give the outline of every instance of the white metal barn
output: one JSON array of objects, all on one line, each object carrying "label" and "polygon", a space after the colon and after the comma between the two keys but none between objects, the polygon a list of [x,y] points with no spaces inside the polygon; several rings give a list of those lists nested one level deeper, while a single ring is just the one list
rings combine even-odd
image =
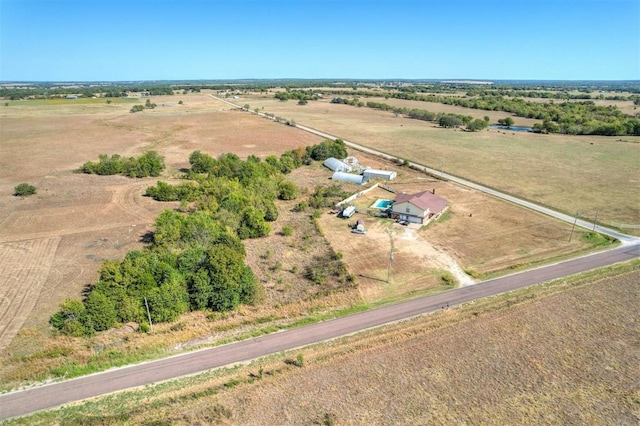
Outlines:
[{"label": "white metal barn", "polygon": [[347,172],[351,171],[351,167],[347,164],[344,162],[333,157],[330,157],[325,160],[323,164],[327,167],[335,172]]},{"label": "white metal barn", "polygon": [[394,171],[390,171],[375,169],[366,169],[363,174],[367,179],[372,179],[377,178],[387,180],[391,180],[397,177],[397,173]]},{"label": "white metal barn", "polygon": [[364,176],[360,175],[353,174],[341,172],[335,172],[332,177],[332,180],[336,180],[342,182],[351,183],[361,185],[367,182]]}]

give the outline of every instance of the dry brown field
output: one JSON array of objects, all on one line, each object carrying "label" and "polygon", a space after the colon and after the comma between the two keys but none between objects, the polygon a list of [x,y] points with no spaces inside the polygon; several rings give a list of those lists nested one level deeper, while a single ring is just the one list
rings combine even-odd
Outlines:
[{"label": "dry brown field", "polygon": [[[152,229],[153,221],[162,209],[178,207],[171,203],[157,203],[141,194],[158,179],[135,179],[77,174],[72,171],[88,160],[95,161],[100,153],[134,155],[153,148],[163,155],[168,168],[162,179],[171,179],[188,164],[188,155],[196,149],[214,155],[235,151],[239,156],[279,154],[288,149],[320,142],[319,138],[296,129],[229,108],[204,94],[152,98],[158,108],[134,114],[129,113],[130,104],[72,104],[52,105],[13,103],[1,110],[2,143],[0,147],[0,275],[0,347],[6,347],[2,354],[0,380],[4,389],[26,380],[39,380],[66,364],[81,363],[101,357],[102,347],[118,347],[119,353],[147,352],[166,353],[202,343],[209,343],[247,330],[251,323],[266,317],[290,320],[322,310],[351,307],[363,301],[376,303],[444,289],[442,275],[445,270],[457,270],[465,285],[462,268],[480,273],[493,272],[585,250],[590,247],[576,235],[570,244],[567,240],[571,227],[447,183],[438,182],[418,172],[399,169],[398,190],[411,192],[434,188],[453,205],[447,219],[416,232],[381,221],[367,221],[368,235],[354,237],[336,216],[323,211],[317,228],[307,213],[291,213],[294,202],[283,203],[271,237],[246,241],[247,260],[265,289],[265,305],[259,308],[247,308],[237,314],[209,317],[204,313],[193,313],[181,319],[182,332],[177,333],[167,324],[151,336],[121,330],[101,334],[90,339],[52,339],[46,322],[66,297],[79,298],[84,287],[93,282],[104,259],[121,259],[127,251],[142,247],[141,238]],[[306,266],[325,261],[334,252],[341,252],[350,272],[357,277],[357,289],[346,283],[330,281],[325,287],[312,285],[304,278]],[[317,184],[328,184],[330,173],[319,164],[297,170],[287,177],[309,194]],[[25,198],[11,196],[15,184],[26,181],[38,187],[38,194]],[[356,153],[366,165],[383,168],[393,167],[388,163]],[[390,243],[395,252],[390,284],[386,282]],[[279,233],[286,224],[294,229],[293,235],[285,237]],[[321,296],[339,288],[339,293]]]},{"label": "dry brown field", "polygon": [[[164,208],[174,208],[175,204],[162,204],[143,196],[146,187],[155,183],[156,179],[133,179],[117,176],[108,177],[78,174],[72,172],[87,161],[96,161],[100,153],[134,156],[152,148],[164,156],[167,167],[165,178],[188,166],[188,156],[195,149],[215,155],[232,151],[241,156],[279,154],[286,150],[319,142],[320,138],[272,122],[235,111],[203,94],[152,98],[158,108],[134,114],[128,112],[131,104],[75,103],[47,105],[37,102],[13,102],[0,110],[0,294],[0,347],[5,347],[22,327],[46,330],[48,318],[66,297],[78,298],[83,287],[96,279],[98,269],[104,259],[122,258],[126,252],[142,246],[141,237],[151,230],[154,219]],[[22,181],[37,186],[38,194],[25,198],[12,196],[13,188]]]},{"label": "dry brown field", "polygon": [[[637,307],[640,302],[640,265],[636,262],[478,301],[422,317],[306,348],[279,354],[247,364],[100,398],[7,423],[14,424],[222,424],[230,425],[315,424],[357,425],[364,424],[549,424],[634,425],[640,423],[640,369],[640,330],[637,321]],[[300,355],[305,364],[301,367],[292,364]]]},{"label": "dry brown field", "polygon": [[[640,137],[620,137],[545,135],[491,129],[475,133],[440,128],[433,123],[399,117],[395,117],[393,113],[330,103],[330,98],[300,106],[294,101],[282,102],[272,98],[272,94],[243,96],[239,103],[284,117],[359,144],[370,147],[438,169],[479,182],[506,192],[556,208],[571,214],[577,213],[583,218],[594,219],[597,212],[598,220],[608,224],[640,224],[640,179]],[[450,107],[449,112],[483,116],[485,112]],[[520,119],[516,118],[516,124],[528,124]],[[440,111],[447,106],[443,105],[433,111]]]},{"label": "dry brown field", "polygon": [[476,317],[452,310],[439,315],[461,318],[458,322],[431,332],[431,322],[438,319],[428,317],[354,339],[331,354],[319,354],[317,364],[312,353],[303,352],[309,360],[307,366],[251,386],[240,386],[211,399],[182,408],[174,415],[186,423],[204,414],[213,415],[212,405],[219,404],[230,411],[232,424],[321,423],[327,417],[334,419],[336,424],[527,424],[536,423],[559,424],[637,424],[640,420],[640,371],[637,367],[640,356],[640,328],[634,318],[640,298],[638,283],[640,272],[630,274],[538,300],[527,301],[519,305]]}]

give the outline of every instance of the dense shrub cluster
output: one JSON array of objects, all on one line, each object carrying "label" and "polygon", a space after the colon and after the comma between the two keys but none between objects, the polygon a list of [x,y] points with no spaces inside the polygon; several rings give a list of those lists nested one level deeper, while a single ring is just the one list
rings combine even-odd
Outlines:
[{"label": "dense shrub cluster", "polygon": [[99,155],[99,162],[86,162],[78,171],[89,174],[108,175],[120,174],[131,177],[138,178],[151,176],[156,177],[165,169],[164,158],[154,151],[149,151],[139,157],[123,157],[117,154],[110,156],[103,154]]},{"label": "dense shrub cluster", "polygon": [[133,322],[146,323],[149,314],[152,322],[167,322],[190,310],[208,309],[223,311],[234,309],[241,303],[252,303],[259,291],[252,272],[244,263],[244,248],[240,240],[204,211],[185,216],[177,212],[166,210],[156,219],[156,231],[151,245],[145,249],[129,252],[122,261],[106,261],[101,268],[98,281],[91,286],[84,301],[68,300],[63,303],[60,310],[50,320],[51,325],[66,335],[81,336],[108,329],[119,323]]},{"label": "dense shrub cluster", "polygon": [[32,195],[36,193],[36,187],[27,183],[21,183],[17,185],[16,185],[14,189],[14,195],[17,196],[28,196]]},{"label": "dense shrub cluster", "polygon": [[[268,222],[276,220],[279,214],[274,199],[295,199],[298,191],[296,185],[284,180],[284,173],[315,159],[323,160],[332,155],[347,156],[343,141],[326,141],[315,146],[285,152],[279,159],[273,156],[263,161],[253,155],[243,162],[234,154],[223,154],[216,159],[197,150],[188,157],[192,167],[185,182],[173,186],[162,181],[147,189],[146,194],[160,201],[181,201],[194,204],[189,215],[167,209],[156,219],[154,232],[150,243],[145,249],[129,252],[122,261],[107,261],[102,265],[98,281],[89,287],[84,301],[67,300],[50,320],[51,325],[64,334],[82,336],[105,330],[118,324],[133,321],[141,324],[141,330],[148,330],[148,316],[154,322],[174,321],[180,315],[191,310],[210,309],[216,311],[232,310],[242,303],[253,303],[259,300],[262,291],[251,270],[245,263],[245,252],[241,239],[263,237],[272,231]],[[100,167],[117,169],[121,158],[103,156]],[[325,194],[338,194],[338,188],[333,188]]]},{"label": "dense shrub cluster", "polygon": [[306,90],[300,90],[294,89],[292,90],[288,89],[285,91],[280,91],[275,94],[274,97],[282,101],[286,101],[290,99],[296,99],[300,101],[317,100],[318,98],[317,94],[313,93],[312,91]]}]

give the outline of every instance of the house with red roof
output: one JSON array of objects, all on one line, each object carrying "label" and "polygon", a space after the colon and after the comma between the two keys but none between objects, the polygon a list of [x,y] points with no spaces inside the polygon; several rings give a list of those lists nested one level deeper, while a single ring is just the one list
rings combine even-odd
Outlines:
[{"label": "house with red roof", "polygon": [[411,223],[425,224],[432,219],[439,217],[448,207],[448,202],[443,198],[435,194],[435,189],[431,191],[425,191],[415,194],[398,194],[396,197],[392,206],[391,218],[394,219]]}]

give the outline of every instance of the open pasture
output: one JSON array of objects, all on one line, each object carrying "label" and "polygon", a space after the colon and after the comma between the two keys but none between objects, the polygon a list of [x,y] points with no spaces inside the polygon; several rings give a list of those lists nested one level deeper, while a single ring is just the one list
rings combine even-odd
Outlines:
[{"label": "open pasture", "polygon": [[[133,424],[169,421],[173,424],[278,424],[284,422],[295,424],[524,424],[536,423],[608,425],[638,423],[638,327],[634,317],[640,297],[636,283],[640,276],[636,263],[593,273],[470,303],[460,307],[306,348],[278,354],[246,364],[110,395],[87,402],[37,414],[8,424],[103,424],[105,417],[117,423]],[[292,361],[300,356],[305,366],[297,367]]]},{"label": "open pasture", "polygon": [[483,313],[492,300],[469,306],[462,310],[455,309],[352,339],[328,355],[329,349],[302,351],[309,364],[303,368],[290,370],[251,385],[242,386],[198,402],[187,403],[173,412],[186,422],[214,414],[210,408],[219,404],[232,413],[234,422],[275,423],[285,417],[292,423],[318,423],[328,416],[337,424],[525,424],[530,423],[635,424],[638,420],[638,383],[640,376],[637,367],[638,329],[632,318],[640,296],[636,283],[640,276],[638,271],[539,299],[532,295],[504,297],[493,303],[496,311]]},{"label": "open pasture", "polygon": [[[0,166],[8,172],[0,177],[0,218],[0,257],[9,259],[1,272],[7,279],[2,282],[3,309],[18,314],[4,330],[0,342],[8,344],[3,354],[2,382],[16,383],[25,377],[45,377],[52,364],[81,363],[98,354],[80,340],[68,339],[70,354],[43,363],[35,354],[57,345],[57,340],[48,338],[48,319],[66,297],[78,298],[84,286],[95,281],[98,269],[105,259],[121,259],[127,251],[142,247],[142,238],[153,229],[153,221],[162,209],[178,207],[175,203],[158,203],[143,195],[145,188],[159,180],[77,174],[72,171],[88,160],[95,161],[100,153],[135,155],[152,148],[164,156],[168,167],[162,179],[173,179],[188,163],[188,154],[197,149],[215,156],[228,151],[243,157],[252,154],[262,157],[318,142],[322,139],[288,126],[232,109],[204,94],[185,96],[183,105],[176,104],[174,96],[153,100],[161,106],[132,115],[125,105],[97,105],[99,112],[84,113],[81,106],[74,114],[65,106],[58,115],[57,106],[43,106],[27,112],[10,108],[0,117],[3,139]],[[484,273],[503,270],[514,264],[527,263],[586,249],[590,246],[577,238],[568,243],[569,227],[414,171],[400,168],[398,180],[393,182],[401,191],[416,192],[436,186],[438,193],[448,198],[452,206],[449,218],[418,232],[367,221],[370,234],[355,237],[335,215],[321,214],[316,226],[310,217],[311,212],[291,213],[295,201],[280,203],[281,214],[270,237],[246,241],[247,261],[265,288],[266,304],[250,311],[252,319],[276,309],[289,309],[291,318],[319,309],[349,306],[361,299],[375,303],[450,288],[451,284],[442,283],[443,273],[457,267]],[[199,313],[197,324],[186,326],[184,334],[149,336],[137,334],[122,351],[123,357],[149,346],[171,350],[187,340],[198,342],[204,336],[215,336],[218,323]],[[350,273],[356,276],[357,289],[345,281],[340,293],[321,296],[332,289],[311,283],[305,277],[307,266],[335,262],[334,253],[344,260]],[[286,177],[301,187],[301,198],[312,193],[315,185],[330,184],[330,171],[319,164],[296,170]],[[24,180],[38,187],[38,194],[25,198],[12,197],[13,186]],[[398,167],[379,159],[354,152],[364,164],[376,168]],[[106,333],[98,337],[99,345],[122,344],[122,336]],[[391,286],[385,282],[390,243],[395,249]],[[238,325],[251,320],[242,313],[233,316]],[[19,304],[27,290],[31,304]],[[292,229],[290,236],[283,233],[284,225]],[[372,197],[384,198],[388,195],[372,193]],[[12,289],[17,282],[25,288]],[[365,237],[368,244],[357,244]]]},{"label": "open pasture", "polygon": [[[134,114],[129,112],[130,103],[54,103],[22,101],[0,109],[0,236],[0,315],[3,319],[0,329],[0,347],[5,347],[22,326],[45,330],[50,316],[66,297],[78,298],[84,286],[94,281],[103,260],[122,258],[127,251],[142,247],[142,237],[151,230],[154,219],[163,209],[176,207],[174,203],[160,203],[143,196],[146,187],[155,183],[157,178],[131,179],[120,176],[98,176],[73,173],[86,161],[96,161],[100,153],[135,156],[151,148],[164,155],[167,168],[165,179],[188,165],[188,155],[196,149],[215,156],[231,151],[241,156],[279,154],[285,150],[316,143],[322,139],[286,126],[235,111],[203,94],[150,98],[159,106]],[[26,198],[12,196],[13,188],[22,181],[37,186],[37,194]]]},{"label": "open pasture", "polygon": [[[292,100],[283,102],[273,99],[271,94],[243,96],[238,102],[297,122],[335,135],[342,138],[488,185],[509,193],[544,204],[583,218],[594,219],[597,212],[598,222],[609,224],[640,224],[640,179],[640,137],[623,137],[548,135],[490,129],[475,133],[441,128],[434,123],[394,116],[393,112],[387,112],[332,103],[326,99],[301,106]],[[482,111],[457,108],[458,113],[486,115]],[[493,112],[501,118],[507,115]]]}]

